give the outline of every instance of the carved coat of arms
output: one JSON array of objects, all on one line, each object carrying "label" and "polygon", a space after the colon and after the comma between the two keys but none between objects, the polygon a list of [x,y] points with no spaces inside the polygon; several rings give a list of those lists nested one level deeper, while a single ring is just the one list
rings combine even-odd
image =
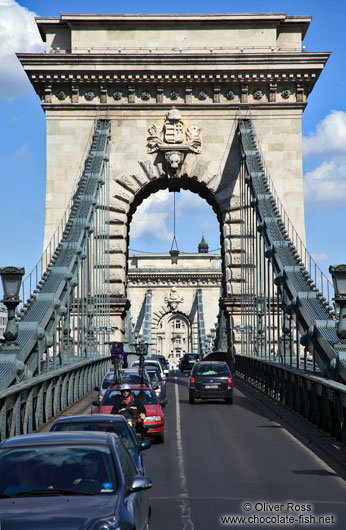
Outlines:
[{"label": "carved coat of arms", "polygon": [[176,288],[174,287],[173,286],[169,294],[165,296],[165,301],[171,311],[176,311],[178,305],[185,299],[181,296],[180,296]]},{"label": "carved coat of arms", "polygon": [[164,152],[166,161],[174,173],[183,162],[186,152],[192,152],[198,155],[201,151],[201,145],[200,128],[196,125],[186,125],[182,119],[180,111],[174,107],[167,113],[163,123],[150,126],[148,130],[149,135],[147,139],[147,152],[151,154],[160,151]]}]

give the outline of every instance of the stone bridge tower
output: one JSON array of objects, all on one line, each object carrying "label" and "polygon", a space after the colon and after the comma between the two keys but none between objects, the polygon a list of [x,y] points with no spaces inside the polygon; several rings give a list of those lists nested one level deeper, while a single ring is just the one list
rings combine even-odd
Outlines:
[{"label": "stone bridge tower", "polygon": [[233,312],[237,312],[240,280],[240,209],[238,180],[240,154],[235,134],[237,117],[251,113],[266,165],[282,202],[297,231],[304,241],[301,119],[308,97],[328,58],[328,53],[306,53],[301,45],[310,22],[310,17],[274,14],[174,15],[62,15],[58,18],[38,18],[37,22],[42,38],[47,43],[46,52],[39,54],[19,54],[19,58],[40,99],[47,121],[47,174],[45,244],[49,241],[64,212],[82,161],[95,116],[109,117],[111,121],[110,273],[113,323],[117,330],[115,340],[122,340],[122,320],[126,307],[127,246],[131,219],[138,205],[152,193],[165,188],[171,190],[188,189],[202,196],[212,207],[219,221],[223,278],[221,306],[229,326]]}]

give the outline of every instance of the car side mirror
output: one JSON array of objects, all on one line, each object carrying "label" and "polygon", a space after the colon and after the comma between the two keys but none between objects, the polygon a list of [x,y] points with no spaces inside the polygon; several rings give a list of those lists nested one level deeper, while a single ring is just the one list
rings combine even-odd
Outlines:
[{"label": "car side mirror", "polygon": [[99,391],[100,389],[100,387],[96,386],[94,388],[95,391]]},{"label": "car side mirror", "polygon": [[137,491],[141,491],[152,488],[152,481],[149,477],[145,476],[140,476],[136,475],[133,479],[132,483],[129,489],[129,493],[132,493]]},{"label": "car side mirror", "polygon": [[153,390],[156,390],[160,388],[159,385],[155,385],[153,388],[155,389]]},{"label": "car side mirror", "polygon": [[167,399],[163,399],[161,400],[160,401],[160,405],[165,406],[168,402],[168,400]]},{"label": "car side mirror", "polygon": [[98,407],[100,404],[100,402],[96,400],[94,400],[93,402],[92,400],[92,405]]},{"label": "car side mirror", "polygon": [[139,451],[142,451],[151,448],[151,442],[150,440],[146,440],[144,441],[140,441],[139,446]]}]

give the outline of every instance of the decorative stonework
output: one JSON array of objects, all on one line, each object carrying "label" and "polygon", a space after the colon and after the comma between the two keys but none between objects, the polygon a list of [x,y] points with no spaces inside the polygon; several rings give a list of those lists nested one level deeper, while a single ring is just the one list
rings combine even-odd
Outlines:
[{"label": "decorative stonework", "polygon": [[113,92],[113,96],[114,100],[119,101],[123,96],[123,92],[121,90],[117,90]]},{"label": "decorative stonework", "polygon": [[159,124],[153,125],[148,129],[149,135],[147,139],[147,152],[150,154],[161,151],[165,153],[165,159],[174,174],[182,163],[187,152],[192,152],[198,155],[201,151],[201,147],[200,128],[196,125],[187,126],[181,118],[181,114],[179,110],[173,107],[167,114],[163,123]]},{"label": "decorative stonework", "polygon": [[92,101],[96,96],[95,92],[91,90],[88,91],[84,93],[86,94],[84,96],[87,101]]},{"label": "decorative stonework", "polygon": [[64,90],[59,90],[57,94],[57,98],[62,101],[63,100],[65,100],[67,96]]},{"label": "decorative stonework", "polygon": [[291,90],[289,89],[284,89],[281,93],[281,95],[283,99],[287,99],[289,98],[291,94]]},{"label": "decorative stonework", "polygon": [[175,90],[171,90],[169,93],[170,99],[175,100],[177,100],[179,96],[179,93]]},{"label": "decorative stonework", "polygon": [[202,100],[206,100],[208,95],[206,91],[204,90],[200,90],[198,94],[198,99],[204,101]]},{"label": "decorative stonework", "polygon": [[177,287],[172,287],[172,288],[169,294],[165,296],[165,301],[170,311],[176,311],[178,307],[179,304],[184,301],[184,297],[180,296],[176,288]]},{"label": "decorative stonework", "polygon": [[150,92],[147,90],[145,90],[141,92],[141,98],[143,101],[147,101],[150,100],[151,96]]},{"label": "decorative stonework", "polygon": [[262,99],[263,95],[264,95],[262,90],[259,89],[254,92],[253,96],[255,100],[259,100]]},{"label": "decorative stonework", "polygon": [[235,92],[234,94],[233,90],[229,89],[229,91],[228,89],[225,95],[228,100],[233,100],[235,97]]}]

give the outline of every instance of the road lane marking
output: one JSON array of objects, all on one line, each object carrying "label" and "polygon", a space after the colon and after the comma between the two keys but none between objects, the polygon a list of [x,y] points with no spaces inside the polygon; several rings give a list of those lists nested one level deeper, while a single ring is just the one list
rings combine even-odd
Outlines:
[{"label": "road lane marking", "polygon": [[176,429],[177,451],[178,473],[181,492],[178,497],[179,501],[179,507],[181,512],[181,516],[183,524],[182,530],[194,530],[194,525],[191,519],[191,506],[188,494],[185,472],[184,463],[182,442],[180,413],[179,392],[179,388],[177,382],[177,378],[175,375],[175,390],[176,412]]}]

